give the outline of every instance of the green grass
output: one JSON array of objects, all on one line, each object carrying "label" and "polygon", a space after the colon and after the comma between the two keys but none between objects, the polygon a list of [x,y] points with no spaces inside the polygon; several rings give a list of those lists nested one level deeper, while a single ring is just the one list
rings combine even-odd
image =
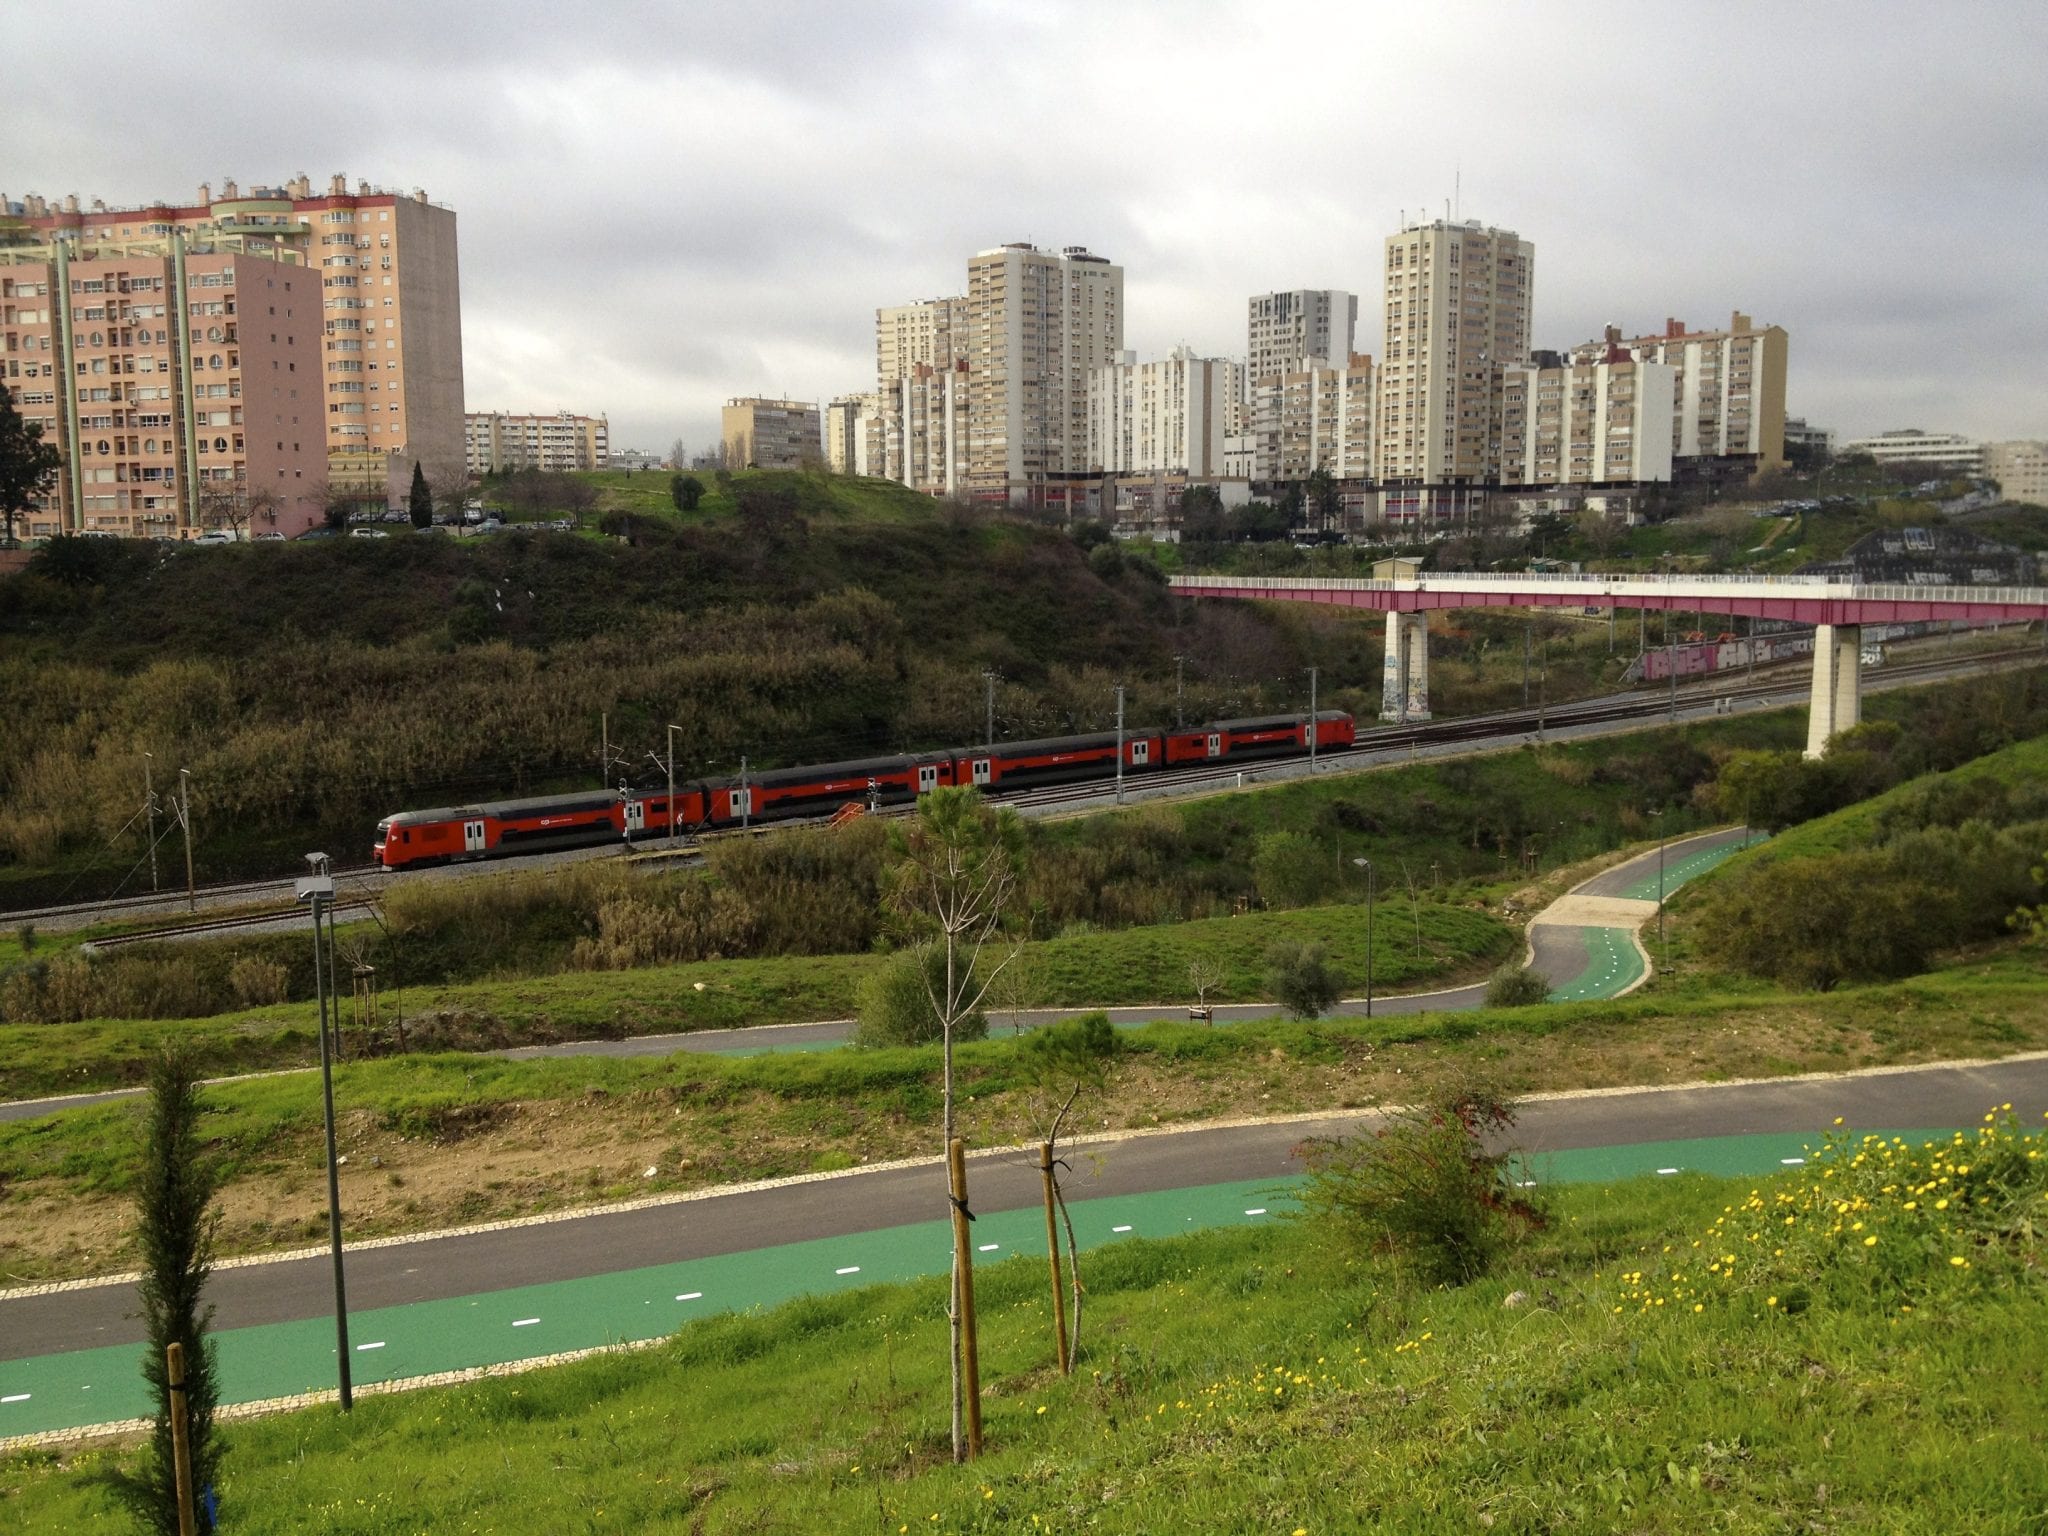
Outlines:
[{"label": "green grass", "polygon": [[[538,1372],[401,1395],[361,1397],[348,1418],[326,1407],[228,1426],[223,1512],[237,1531],[363,1535],[431,1531],[924,1531],[1597,1532],[2033,1532],[2048,1498],[2042,1353],[2019,1346],[2048,1325],[2034,1235],[1953,1268],[1942,1240],[1875,1270],[1858,1243],[1827,1247],[1791,1281],[1762,1259],[1737,1278],[1703,1272],[1688,1243],[1727,1241],[1722,1212],[1822,1188],[1816,1172],[1752,1182],[1687,1177],[1554,1192],[1549,1225],[1489,1278],[1457,1290],[1417,1290],[1378,1259],[1348,1261],[1298,1222],[1117,1245],[1085,1256],[1088,1302],[1079,1371],[1067,1381],[1052,1372],[1042,1260],[1022,1256],[977,1273],[986,1455],[963,1469],[946,1464],[943,1286],[938,1280],[845,1293],[691,1325],[660,1346]],[[21,1530],[86,1530],[112,1514],[96,1475],[131,1453],[20,1454],[0,1465],[0,1510]]]}]

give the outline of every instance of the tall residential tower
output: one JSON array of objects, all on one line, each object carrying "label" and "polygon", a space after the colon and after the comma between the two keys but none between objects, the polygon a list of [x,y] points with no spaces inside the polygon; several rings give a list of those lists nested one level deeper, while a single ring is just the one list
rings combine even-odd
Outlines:
[{"label": "tall residential tower", "polygon": [[1503,370],[1523,363],[1530,352],[1534,246],[1513,233],[1468,222],[1435,221],[1406,228],[1385,240],[1385,353],[1381,361],[1377,472],[1387,492],[1386,511],[1391,521],[1432,520],[1454,515],[1500,473],[1499,421]]}]

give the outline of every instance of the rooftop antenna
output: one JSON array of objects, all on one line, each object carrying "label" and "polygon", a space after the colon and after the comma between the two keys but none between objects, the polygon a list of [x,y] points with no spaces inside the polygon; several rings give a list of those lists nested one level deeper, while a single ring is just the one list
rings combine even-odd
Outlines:
[{"label": "rooftop antenna", "polygon": [[1454,165],[1454,219],[1462,213],[1461,194],[1461,165]]}]

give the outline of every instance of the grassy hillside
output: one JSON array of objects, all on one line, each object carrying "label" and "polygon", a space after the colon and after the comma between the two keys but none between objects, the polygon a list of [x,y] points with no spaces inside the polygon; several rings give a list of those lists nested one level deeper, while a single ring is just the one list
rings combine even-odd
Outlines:
[{"label": "grassy hillside", "polygon": [[[2038,1231],[1996,1222],[2039,1194],[2038,1147],[2004,1128],[1952,1144],[1837,1142],[1805,1170],[1741,1182],[1690,1176],[1550,1191],[1547,1227],[1476,1284],[1423,1289],[1381,1254],[1351,1255],[1309,1224],[1281,1222],[1100,1247],[1084,1257],[1088,1299],[1079,1369],[1067,1380],[1052,1371],[1043,1258],[1029,1251],[978,1273],[986,1456],[963,1468],[946,1463],[943,1281],[863,1288],[690,1324],[652,1349],[503,1377],[227,1426],[223,1511],[246,1532],[468,1530],[1094,1532],[1574,1532],[2031,1532],[2048,1500],[2042,1360],[2016,1344],[2048,1327]],[[0,1467],[0,1506],[22,1530],[85,1530],[112,1513],[100,1474],[129,1452],[20,1456]],[[1971,1198],[1962,1217],[1894,1192],[1920,1176]]]}]

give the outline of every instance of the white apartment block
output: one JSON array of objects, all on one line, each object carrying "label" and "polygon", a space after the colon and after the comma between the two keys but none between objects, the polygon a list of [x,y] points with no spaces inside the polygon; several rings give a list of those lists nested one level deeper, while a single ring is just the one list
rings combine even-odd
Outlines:
[{"label": "white apartment block", "polygon": [[2048,507],[2048,442],[2033,440],[1991,442],[1983,445],[1983,473],[1998,482],[2004,499]]},{"label": "white apartment block", "polygon": [[1055,253],[1017,242],[978,253],[969,262],[967,366],[969,397],[965,488],[979,499],[1014,501],[1045,500],[1051,483],[1087,470],[1088,380],[1096,370],[1119,359],[1123,350],[1123,268],[1076,245]]},{"label": "white apartment block", "polygon": [[1370,355],[1351,354],[1344,366],[1324,366],[1314,361],[1252,382],[1247,417],[1250,477],[1261,482],[1300,481],[1321,470],[1340,480],[1365,481],[1374,478],[1375,413],[1378,403],[1374,364]]},{"label": "white apartment block", "polygon": [[1900,429],[1841,443],[1839,452],[1843,456],[1866,454],[1881,465],[1919,467],[1975,474],[1983,468],[1986,450],[1981,442],[1953,433]]},{"label": "white apartment block", "polygon": [[1784,423],[1783,438],[1786,449],[1800,448],[1816,450],[1825,456],[1832,456],[1835,450],[1836,434],[1833,429],[1811,426],[1803,418],[1787,417]]},{"label": "white apartment block", "polygon": [[1624,359],[1549,367],[1523,367],[1508,369],[1503,377],[1500,483],[1508,487],[1581,485],[1606,486],[1671,480],[1673,457],[1668,429],[1677,388],[1677,371],[1669,365]]},{"label": "white apartment block", "polygon": [[961,494],[966,464],[966,432],[969,410],[969,374],[963,362],[944,369],[920,365],[907,375],[889,383],[882,393],[882,475],[933,497]]},{"label": "white apartment block", "polygon": [[606,467],[611,456],[607,418],[560,411],[549,415],[474,411],[464,416],[465,460],[469,474],[478,475],[530,468],[549,472],[588,471]]},{"label": "white apartment block", "polygon": [[1163,360],[1139,364],[1129,351],[1118,361],[1095,370],[1089,378],[1086,468],[1106,475],[1178,471],[1198,480],[1225,475],[1225,443],[1236,400],[1240,397],[1241,366],[1228,360],[1196,357],[1189,348],[1177,347]]},{"label": "white apartment block", "polygon": [[1497,478],[1500,383],[1504,369],[1522,364],[1530,349],[1534,246],[1510,231],[1440,220],[1407,228],[1385,240],[1385,354],[1381,361],[1376,466],[1383,485],[1421,488],[1482,486]]},{"label": "white apartment block", "polygon": [[1253,296],[1249,301],[1245,376],[1248,386],[1279,374],[1303,370],[1311,359],[1327,365],[1349,358],[1353,354],[1358,310],[1358,297],[1344,290],[1294,290]]},{"label": "white apartment block", "polygon": [[867,392],[836,397],[825,407],[824,418],[826,464],[836,473],[852,476],[880,476],[883,472],[883,393]]},{"label": "white apartment block", "polygon": [[821,416],[816,403],[753,397],[729,399],[722,410],[721,432],[728,468],[799,469],[821,457],[823,446]]},{"label": "white apartment block", "polygon": [[1619,328],[1609,326],[1603,339],[1573,348],[1571,362],[1597,362],[1621,352],[1640,361],[1664,363],[1678,371],[1671,430],[1674,459],[1750,458],[1759,471],[1783,465],[1788,334],[1781,326],[1756,326],[1749,315],[1736,311],[1725,330],[1689,333],[1682,321],[1668,318],[1662,335],[1623,339]]}]

